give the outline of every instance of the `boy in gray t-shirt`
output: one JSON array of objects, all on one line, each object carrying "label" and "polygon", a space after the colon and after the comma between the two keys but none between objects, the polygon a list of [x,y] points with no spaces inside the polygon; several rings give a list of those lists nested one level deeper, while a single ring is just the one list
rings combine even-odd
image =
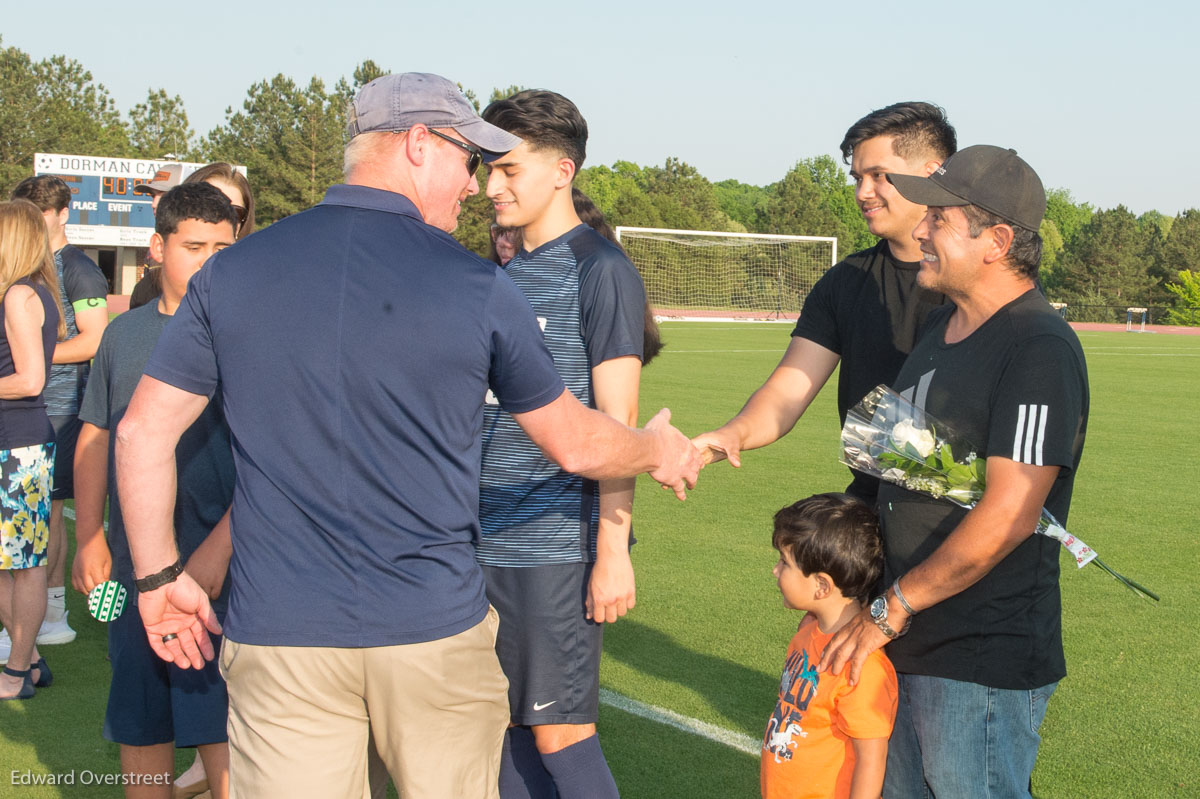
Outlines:
[{"label": "boy in gray t-shirt", "polygon": [[[160,204],[151,249],[163,264],[163,293],[158,300],[121,315],[109,327],[100,344],[79,416],[83,424],[78,438],[76,480],[77,552],[73,569],[73,586],[86,593],[110,576],[126,587],[131,605],[108,626],[109,652],[113,673],[103,736],[121,745],[124,775],[131,779],[174,771],[174,747],[198,747],[215,797],[226,796],[228,766],[227,695],[214,661],[201,670],[181,669],[158,658],[150,648],[137,606],[138,594],[116,483],[113,433],[123,417],[159,337],[182,300],[189,279],[213,253],[233,243],[234,215],[225,196],[209,184],[191,184],[171,190]],[[227,572],[231,551],[228,514],[235,478],[229,431],[219,402],[214,400],[183,435],[176,449],[177,481],[173,526],[180,557],[188,572],[208,592],[219,618],[223,618],[228,594]],[[103,528],[105,497],[110,501],[107,540]]]}]

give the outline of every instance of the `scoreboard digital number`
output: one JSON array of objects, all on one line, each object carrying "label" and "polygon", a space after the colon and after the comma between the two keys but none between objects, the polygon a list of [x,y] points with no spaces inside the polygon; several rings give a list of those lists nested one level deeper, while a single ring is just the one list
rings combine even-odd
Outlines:
[{"label": "scoreboard digital number", "polygon": [[145,199],[145,195],[137,195],[132,192],[135,186],[149,182],[149,178],[132,178],[108,176],[101,179],[101,200],[114,200],[119,201],[133,198],[139,201]]},{"label": "scoreboard digital number", "polygon": [[[77,155],[37,153],[35,157],[34,174],[53,174],[63,179],[71,190],[67,237],[72,244],[84,246],[119,246],[146,247],[153,232],[154,218],[150,194],[134,194],[134,187],[151,181],[164,162],[156,160],[113,158]],[[183,176],[187,175],[204,165],[197,163],[183,163]]]}]

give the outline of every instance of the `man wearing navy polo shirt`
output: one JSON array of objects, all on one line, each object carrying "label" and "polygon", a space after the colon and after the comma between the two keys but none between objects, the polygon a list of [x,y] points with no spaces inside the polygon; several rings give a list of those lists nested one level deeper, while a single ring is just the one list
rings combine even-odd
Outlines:
[{"label": "man wearing navy polo shirt", "polygon": [[382,77],[362,87],[351,107],[344,185],[333,186],[319,206],[286,219],[216,255],[192,282],[183,305],[164,333],[118,431],[117,475],[140,592],[139,605],[152,647],[165,659],[193,667],[214,656],[203,629],[219,630],[201,590],[179,567],[169,532],[175,441],[219,388],[232,435],[237,473],[231,520],[232,587],[220,663],[230,690],[231,788],[239,796],[361,797],[366,778],[368,733],[404,797],[495,796],[501,741],[508,722],[507,683],[494,653],[495,620],[475,558],[483,397],[489,387],[535,442],[563,467],[599,480],[646,472],[681,496],[695,480],[699,454],[662,413],[639,431],[580,405],[558,377],[534,315],[518,289],[496,266],[465,251],[451,237],[462,200],[477,192],[476,167],[520,144],[520,139],[482,121],[452,82],[435,75],[411,73]]}]

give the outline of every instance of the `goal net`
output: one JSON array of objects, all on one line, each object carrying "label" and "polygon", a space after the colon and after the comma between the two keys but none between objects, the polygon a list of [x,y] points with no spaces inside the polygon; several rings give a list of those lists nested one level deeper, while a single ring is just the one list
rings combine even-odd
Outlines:
[{"label": "goal net", "polygon": [[752,318],[796,317],[813,283],[837,260],[837,240],[833,237],[822,237],[617,227],[617,237],[641,275],[652,307],[662,316],[706,318],[719,317]]}]

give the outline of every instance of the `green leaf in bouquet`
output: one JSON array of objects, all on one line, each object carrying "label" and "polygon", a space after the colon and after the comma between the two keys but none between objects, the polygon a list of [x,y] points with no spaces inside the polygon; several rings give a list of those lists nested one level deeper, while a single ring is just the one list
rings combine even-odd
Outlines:
[{"label": "green leaf in bouquet", "polygon": [[897,468],[902,468],[901,463],[902,459],[892,452],[883,452],[878,455],[877,459],[881,464]]},{"label": "green leaf in bouquet", "polygon": [[974,474],[974,478],[981,487],[986,483],[986,460],[983,458],[977,458],[970,463],[970,468]]},{"label": "green leaf in bouquet", "polygon": [[953,486],[969,486],[975,483],[976,479],[972,469],[968,466],[960,464],[952,464],[946,471],[947,480]]},{"label": "green leaf in bouquet", "polygon": [[886,451],[876,457],[882,463],[902,470],[906,472],[910,473],[919,468],[919,462],[915,462],[910,458],[894,452]]},{"label": "green leaf in bouquet", "polygon": [[940,449],[941,467],[943,471],[949,471],[955,464],[951,447],[948,443],[944,443]]}]

